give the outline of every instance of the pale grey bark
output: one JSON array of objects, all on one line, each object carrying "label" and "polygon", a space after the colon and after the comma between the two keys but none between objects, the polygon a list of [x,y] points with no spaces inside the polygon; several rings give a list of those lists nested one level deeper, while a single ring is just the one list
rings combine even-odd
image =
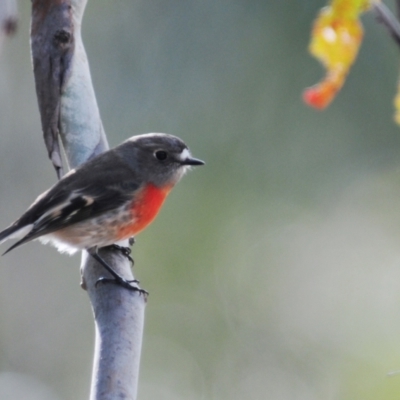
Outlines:
[{"label": "pale grey bark", "polygon": [[[69,165],[73,168],[108,148],[107,142],[101,120],[90,75],[89,65],[81,38],[81,23],[87,0],[32,0],[32,19],[31,42],[36,86],[44,136],[49,155],[59,175],[62,170],[62,159],[57,135],[60,135]],[[104,269],[84,252],[81,265],[82,277],[82,286],[87,290],[95,316],[95,351],[90,400],[123,399],[136,399],[144,319],[145,299],[143,295],[110,283],[95,285],[99,277],[108,276]],[[119,253],[108,249],[101,249],[100,254],[119,274],[128,279],[133,279],[129,261]]]}]

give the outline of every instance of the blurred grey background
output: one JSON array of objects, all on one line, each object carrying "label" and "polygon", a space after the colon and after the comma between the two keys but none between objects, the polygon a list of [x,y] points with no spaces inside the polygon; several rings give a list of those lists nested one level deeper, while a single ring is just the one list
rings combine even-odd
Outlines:
[{"label": "blurred grey background", "polygon": [[[363,16],[366,33],[360,54],[341,93],[327,111],[319,112],[307,108],[301,101],[302,90],[322,78],[323,68],[306,52],[312,21],[326,1],[205,0],[199,1],[89,0],[83,24],[83,35],[102,118],[111,146],[134,134],[155,131],[172,133],[187,141],[194,155],[208,164],[189,173],[173,192],[155,223],[138,237],[134,247],[135,273],[149,293],[139,389],[139,399],[188,400],[236,400],[399,399],[400,375],[388,376],[388,372],[400,370],[400,128],[392,122],[392,105],[399,69],[398,49],[372,15]],[[79,255],[71,258],[32,242],[0,259],[0,399],[76,400],[88,398],[94,333],[91,309],[85,292],[79,286]],[[20,1],[18,35],[4,43],[0,55],[0,227],[6,227],[56,178],[43,146],[29,51],[30,2]]]}]

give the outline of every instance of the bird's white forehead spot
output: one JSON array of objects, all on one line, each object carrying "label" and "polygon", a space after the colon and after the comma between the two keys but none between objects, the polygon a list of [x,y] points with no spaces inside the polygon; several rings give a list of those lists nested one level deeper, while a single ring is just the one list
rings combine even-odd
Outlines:
[{"label": "bird's white forehead spot", "polygon": [[185,150],[184,148],[180,154],[179,154],[178,158],[180,161],[184,161],[188,159],[189,158],[191,158],[191,154],[189,150],[186,147]]}]

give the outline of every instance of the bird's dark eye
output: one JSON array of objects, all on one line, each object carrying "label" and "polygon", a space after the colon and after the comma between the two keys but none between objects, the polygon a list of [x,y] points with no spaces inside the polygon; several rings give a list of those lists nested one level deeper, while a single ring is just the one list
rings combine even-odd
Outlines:
[{"label": "bird's dark eye", "polygon": [[162,150],[156,150],[154,154],[157,159],[161,161],[163,161],[167,159],[168,155],[168,153],[166,151]]}]

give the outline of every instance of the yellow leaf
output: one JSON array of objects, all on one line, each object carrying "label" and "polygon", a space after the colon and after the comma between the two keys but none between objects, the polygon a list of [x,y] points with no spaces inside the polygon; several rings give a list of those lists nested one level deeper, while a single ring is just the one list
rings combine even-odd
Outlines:
[{"label": "yellow leaf", "polygon": [[303,94],[304,101],[311,106],[321,109],[326,107],[333,99],[342,86],[351,66],[356,58],[363,36],[363,30],[359,18],[360,14],[371,7],[372,0],[332,0],[330,4],[322,9],[313,26],[311,41],[309,48],[311,54],[317,58],[323,64],[326,69],[326,76],[321,82],[305,90]]}]

